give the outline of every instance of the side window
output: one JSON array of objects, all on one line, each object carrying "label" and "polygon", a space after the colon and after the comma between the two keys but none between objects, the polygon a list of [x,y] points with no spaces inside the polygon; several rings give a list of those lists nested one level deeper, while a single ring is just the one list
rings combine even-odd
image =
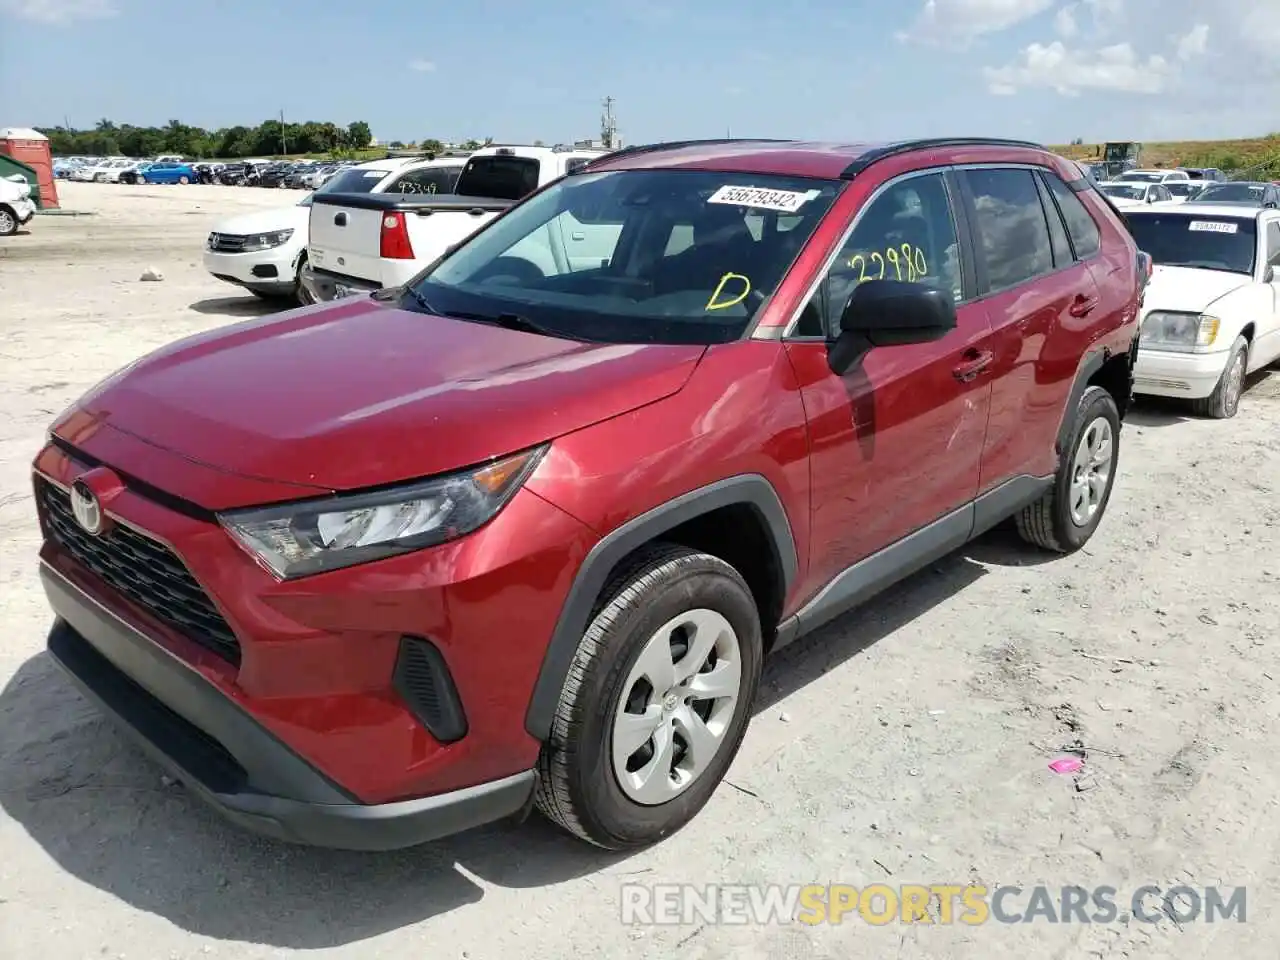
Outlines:
[{"label": "side window", "polygon": [[444,167],[425,167],[405,173],[394,181],[384,192],[423,195],[452,192],[452,180],[456,178],[456,172]]},{"label": "side window", "polygon": [[826,311],[833,328],[842,309],[857,285],[872,279],[890,279],[922,283],[951,293],[956,302],[964,298],[957,235],[945,181],[941,173],[905,178],[891,186],[860,213],[852,233],[833,264],[824,284]]},{"label": "side window", "polygon": [[1280,265],[1280,220],[1273,220],[1267,223],[1266,238],[1267,245],[1266,252],[1266,263],[1274,265]]},{"label": "side window", "polygon": [[1050,172],[1046,172],[1042,174],[1062,214],[1072,241],[1076,257],[1082,260],[1088,259],[1096,255],[1100,249],[1100,237],[1097,225],[1083,203],[1057,175]]},{"label": "side window", "polygon": [[1046,218],[1032,171],[1019,169],[967,170],[964,175],[972,192],[976,216],[977,255],[986,268],[988,290],[993,292],[1010,288],[1053,270],[1053,256]]},{"label": "side window", "polygon": [[566,173],[571,174],[581,169],[591,162],[591,158],[572,158],[567,161],[566,166]]},{"label": "side window", "polygon": [[1074,262],[1074,257],[1066,229],[1059,212],[1041,176],[1037,175],[1036,180],[1048,225],[1054,264],[1056,268],[1061,268]]}]

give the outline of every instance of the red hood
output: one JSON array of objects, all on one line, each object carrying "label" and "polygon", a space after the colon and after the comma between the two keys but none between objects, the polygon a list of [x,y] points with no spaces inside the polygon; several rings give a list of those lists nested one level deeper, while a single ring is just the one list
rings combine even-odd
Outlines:
[{"label": "red hood", "polygon": [[217,469],[251,477],[343,491],[436,474],[540,443],[671,395],[685,384],[705,348],[696,346],[586,344],[394,309],[371,300],[314,306],[201,334],[162,348],[91,391],[77,406],[96,421]]}]

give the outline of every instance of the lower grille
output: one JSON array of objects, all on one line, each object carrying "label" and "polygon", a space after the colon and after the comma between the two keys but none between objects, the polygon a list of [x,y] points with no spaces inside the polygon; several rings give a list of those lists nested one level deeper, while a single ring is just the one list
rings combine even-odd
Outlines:
[{"label": "lower grille", "polygon": [[37,493],[51,539],[69,555],[111,587],[192,641],[239,667],[241,656],[240,645],[229,625],[179,558],[163,544],[118,523],[100,536],[89,535],[75,520],[68,493],[42,478],[37,478]]}]

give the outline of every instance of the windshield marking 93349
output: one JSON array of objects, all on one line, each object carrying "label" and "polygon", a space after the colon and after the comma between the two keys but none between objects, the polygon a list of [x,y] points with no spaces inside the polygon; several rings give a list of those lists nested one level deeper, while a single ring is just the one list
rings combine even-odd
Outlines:
[{"label": "windshield marking 93349", "polygon": [[624,343],[712,344],[738,339],[779,284],[844,185],[839,181],[799,177],[666,169],[587,173],[565,178],[512,209],[457,248],[407,287],[402,303],[409,309],[584,341]]}]

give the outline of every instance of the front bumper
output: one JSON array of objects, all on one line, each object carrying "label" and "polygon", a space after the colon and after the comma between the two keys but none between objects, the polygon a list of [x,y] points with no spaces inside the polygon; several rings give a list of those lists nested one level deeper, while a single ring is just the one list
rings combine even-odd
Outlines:
[{"label": "front bumper", "polygon": [[206,248],[203,253],[203,265],[208,272],[221,280],[251,289],[266,292],[283,294],[293,292],[296,288],[295,264],[300,251],[287,245],[275,249],[245,253],[234,253],[213,251]]},{"label": "front bumper", "polygon": [[1140,348],[1134,370],[1134,390],[1135,394],[1190,399],[1198,399],[1210,396],[1223,374],[1229,350],[1211,353],[1183,353]]},{"label": "front bumper", "polygon": [[316,302],[330,301],[352,296],[368,295],[381,289],[380,285],[348,276],[314,268],[306,264],[300,274],[300,284],[309,296]]},{"label": "front bumper", "polygon": [[360,804],[223,696],[195,672],[76,588],[69,580],[46,564],[40,568],[45,591],[58,617],[48,637],[49,654],[83,692],[163,767],[232,822],[260,834],[295,843],[351,850],[390,850],[415,845],[523,813],[531,802],[535,776],[532,771],[422,799],[378,804]]}]

